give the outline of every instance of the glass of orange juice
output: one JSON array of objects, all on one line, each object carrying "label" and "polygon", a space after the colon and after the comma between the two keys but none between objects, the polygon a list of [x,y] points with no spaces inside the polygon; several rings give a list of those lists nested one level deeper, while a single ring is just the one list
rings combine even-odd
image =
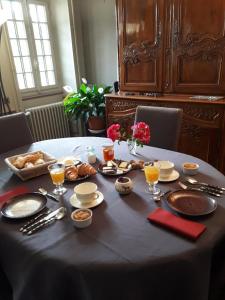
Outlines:
[{"label": "glass of orange juice", "polygon": [[160,173],[160,165],[159,163],[154,161],[149,161],[151,162],[146,162],[144,165],[144,170],[146,181],[147,182],[149,186],[148,189],[148,193],[149,193],[154,196],[154,195],[158,195],[160,193],[160,189],[157,187],[155,186],[157,185]]},{"label": "glass of orange juice", "polygon": [[65,168],[64,164],[60,163],[55,163],[48,166],[48,168],[53,183],[56,187],[53,191],[53,193],[57,195],[61,195],[65,193],[68,190],[63,186],[65,175]]}]

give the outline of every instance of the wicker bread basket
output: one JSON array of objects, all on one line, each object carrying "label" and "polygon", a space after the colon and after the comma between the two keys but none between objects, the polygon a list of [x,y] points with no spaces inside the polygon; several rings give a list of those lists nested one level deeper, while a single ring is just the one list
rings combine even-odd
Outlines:
[{"label": "wicker bread basket", "polygon": [[[5,161],[8,166],[14,174],[15,174],[24,181],[25,181],[32,178],[48,173],[48,165],[52,164],[52,163],[56,162],[56,159],[52,157],[48,154],[42,151],[34,151],[36,152],[31,152],[17,155],[6,158]],[[25,156],[29,154],[35,154],[37,153],[42,153],[43,155],[43,157],[44,163],[30,168],[26,168],[20,169],[16,168],[13,164],[15,161],[19,156],[21,157]]]}]

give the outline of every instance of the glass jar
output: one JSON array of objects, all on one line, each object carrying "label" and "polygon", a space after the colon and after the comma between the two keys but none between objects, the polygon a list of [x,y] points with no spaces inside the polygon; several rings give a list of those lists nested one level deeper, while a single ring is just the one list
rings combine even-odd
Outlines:
[{"label": "glass jar", "polygon": [[96,163],[96,155],[95,150],[93,146],[88,146],[87,149],[87,160],[89,164],[93,164]]}]

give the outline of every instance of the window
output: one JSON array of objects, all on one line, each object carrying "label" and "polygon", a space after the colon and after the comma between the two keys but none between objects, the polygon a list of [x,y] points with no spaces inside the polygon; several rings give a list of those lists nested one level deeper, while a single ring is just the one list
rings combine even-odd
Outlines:
[{"label": "window", "polygon": [[18,86],[22,93],[33,92],[40,92],[50,88],[56,87],[56,78],[54,62],[52,50],[52,43],[49,31],[49,27],[47,13],[47,8],[45,3],[32,1],[28,2],[24,0],[17,1],[11,0],[2,0],[2,4],[7,14],[7,26],[13,59],[15,67],[15,71],[18,83]]}]

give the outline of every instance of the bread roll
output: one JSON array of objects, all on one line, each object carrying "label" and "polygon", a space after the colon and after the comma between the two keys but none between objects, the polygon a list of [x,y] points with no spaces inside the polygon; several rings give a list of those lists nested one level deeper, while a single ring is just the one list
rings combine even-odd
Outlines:
[{"label": "bread roll", "polygon": [[25,157],[19,156],[18,156],[14,162],[13,161],[13,165],[17,168],[20,169],[24,168],[24,166],[26,162],[26,161]]},{"label": "bread roll", "polygon": [[26,162],[24,166],[24,168],[30,168],[34,167],[34,164],[30,162]]},{"label": "bread roll", "polygon": [[37,159],[34,163],[34,165],[40,165],[45,163],[45,161],[41,158]]}]

